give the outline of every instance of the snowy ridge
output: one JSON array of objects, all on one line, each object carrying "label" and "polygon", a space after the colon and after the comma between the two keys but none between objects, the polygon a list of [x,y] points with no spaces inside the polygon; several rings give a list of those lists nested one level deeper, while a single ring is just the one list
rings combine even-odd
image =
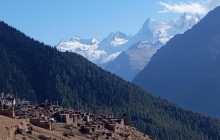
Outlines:
[{"label": "snowy ridge", "polygon": [[[68,51],[77,53],[83,56],[89,60],[100,66],[108,63],[115,60],[115,58],[119,56],[122,52],[127,50],[133,45],[138,43],[143,44],[142,42],[145,41],[144,44],[147,45],[146,42],[147,40],[148,45],[158,48],[159,48],[166,44],[166,42],[170,40],[174,35],[182,33],[189,29],[194,25],[200,21],[199,15],[183,14],[181,17],[173,19],[169,22],[152,19],[151,18],[147,19],[138,33],[132,36],[128,36],[122,32],[118,32],[109,34],[106,38],[99,42],[98,40],[94,39],[82,39],[76,36],[72,38],[68,41],[62,41],[57,45],[57,49],[63,52]],[[135,45],[138,46],[140,45]],[[141,48],[136,48],[139,49]]]},{"label": "snowy ridge", "polygon": [[[169,41],[174,35],[183,33],[187,30],[191,28],[192,28],[192,26],[198,23],[201,19],[199,15],[195,15],[189,14],[184,13],[183,15],[178,18],[175,18],[170,21],[165,21],[155,20],[150,18],[146,20],[146,21],[139,32],[133,37],[135,38],[139,38],[139,40],[143,41],[147,40],[154,44],[158,42],[158,41],[162,44],[160,45],[165,45],[167,41]],[[160,47],[162,46],[157,46]]]},{"label": "snowy ridge", "polygon": [[121,38],[115,38],[115,40],[111,42],[111,46],[115,46],[113,47],[119,46],[126,43],[128,40]]},{"label": "snowy ridge", "polygon": [[156,53],[158,49],[165,45],[167,41],[169,41],[174,35],[183,33],[194,25],[200,21],[200,17],[197,15],[191,15],[185,14],[181,16],[181,17],[173,19],[169,22],[156,20],[150,18],[146,20],[139,32],[136,35],[132,36],[128,43],[131,42],[136,45],[130,45],[132,46],[117,57],[117,58],[104,68],[109,71],[117,75],[118,75],[124,79],[130,81],[132,81],[136,74],[143,70],[150,60],[152,56]]},{"label": "snowy ridge", "polygon": [[116,52],[109,55],[105,55],[107,56],[102,59],[101,64],[104,64],[108,62],[112,61],[119,55],[120,55],[121,52]]},{"label": "snowy ridge", "polygon": [[[57,45],[57,49],[62,52],[68,51],[77,53],[83,56],[89,60],[97,64],[103,64],[114,60],[121,52],[125,50],[123,47],[118,47],[128,42],[129,38],[130,37],[125,34],[120,32],[115,32],[117,33],[112,33],[108,35],[108,37],[104,39],[100,42],[98,40],[94,39],[81,39],[81,38],[77,36],[72,38],[68,41],[63,41],[63,40]],[[128,48],[129,46],[125,47]]]},{"label": "snowy ridge", "polygon": [[104,50],[98,50],[98,40],[94,39],[82,39],[78,37],[74,37],[69,40],[71,41],[63,41],[63,40],[58,44],[57,49],[62,52],[68,51],[71,52],[75,52],[83,56],[89,60],[93,62],[100,58],[101,56],[106,54]]}]

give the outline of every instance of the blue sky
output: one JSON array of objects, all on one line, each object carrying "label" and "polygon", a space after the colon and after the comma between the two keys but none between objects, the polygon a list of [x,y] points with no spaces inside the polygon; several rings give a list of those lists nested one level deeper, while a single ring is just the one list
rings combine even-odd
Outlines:
[{"label": "blue sky", "polygon": [[14,0],[0,0],[0,20],[18,29],[27,35],[47,44],[54,46],[62,39],[67,40],[77,35],[83,38],[96,38],[100,40],[106,37],[109,33],[119,31],[129,34],[136,34],[148,17],[161,20],[169,20],[172,18],[177,17],[184,12],[188,12],[199,13],[204,15],[207,11],[220,4],[220,0],[192,0],[188,1],[180,0],[130,0],[19,0],[19,2]]}]

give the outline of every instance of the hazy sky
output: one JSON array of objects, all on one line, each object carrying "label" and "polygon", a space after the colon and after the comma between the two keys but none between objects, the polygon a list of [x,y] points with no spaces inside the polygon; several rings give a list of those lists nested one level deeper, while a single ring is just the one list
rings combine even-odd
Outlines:
[{"label": "hazy sky", "polygon": [[0,0],[0,20],[18,29],[27,35],[47,44],[54,46],[62,39],[67,40],[77,35],[82,38],[96,38],[100,40],[106,37],[109,33],[119,31],[129,34],[136,34],[148,17],[161,20],[169,20],[176,17],[185,12],[197,13],[205,15],[207,12],[220,4],[220,0],[189,0],[191,1],[183,0],[112,0],[18,0],[20,1],[12,0]]}]

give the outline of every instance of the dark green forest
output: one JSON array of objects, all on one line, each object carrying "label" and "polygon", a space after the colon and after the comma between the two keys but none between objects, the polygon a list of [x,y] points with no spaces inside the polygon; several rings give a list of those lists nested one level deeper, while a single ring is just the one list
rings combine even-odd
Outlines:
[{"label": "dark green forest", "polygon": [[113,114],[119,117],[125,113],[131,121],[131,124],[147,134],[163,140],[216,140],[220,139],[220,121],[194,113],[190,111],[186,111],[181,108],[162,99],[155,97],[149,93],[131,83],[125,81],[117,76],[103,70],[79,55],[67,52],[63,53],[58,51],[54,48],[46,45],[26,36],[21,32],[9,26],[3,22],[0,22],[0,92],[11,93],[16,97],[23,98],[30,100],[35,103],[39,103],[43,102],[47,99],[52,102],[57,101],[65,107],[70,107],[77,110],[82,110],[89,111],[96,114],[105,113]]},{"label": "dark green forest", "polygon": [[164,98],[181,106],[190,110],[202,113],[220,119],[220,100],[220,53],[220,5],[213,10],[208,13],[200,22],[182,34],[176,35],[161,48],[157,52],[151,59],[145,68],[134,78],[133,82],[143,88],[151,92],[155,95]]}]

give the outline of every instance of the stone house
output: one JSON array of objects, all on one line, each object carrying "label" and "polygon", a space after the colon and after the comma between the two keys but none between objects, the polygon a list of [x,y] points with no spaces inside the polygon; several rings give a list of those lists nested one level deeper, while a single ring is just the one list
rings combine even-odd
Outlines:
[{"label": "stone house", "polygon": [[106,123],[105,126],[105,128],[114,132],[117,132],[118,128],[117,124],[113,123]]},{"label": "stone house", "polygon": [[97,130],[96,127],[92,126],[94,127],[90,126],[82,126],[80,130],[82,132],[87,134],[91,134],[95,132]]},{"label": "stone house", "polygon": [[14,106],[10,106],[2,105],[0,107],[0,115],[2,115],[13,118],[15,117],[15,113]]},{"label": "stone house", "polygon": [[54,121],[50,120],[43,120],[39,118],[31,118],[30,121],[30,123],[36,126],[38,126],[42,128],[48,129],[49,130],[53,130],[54,126]]}]

